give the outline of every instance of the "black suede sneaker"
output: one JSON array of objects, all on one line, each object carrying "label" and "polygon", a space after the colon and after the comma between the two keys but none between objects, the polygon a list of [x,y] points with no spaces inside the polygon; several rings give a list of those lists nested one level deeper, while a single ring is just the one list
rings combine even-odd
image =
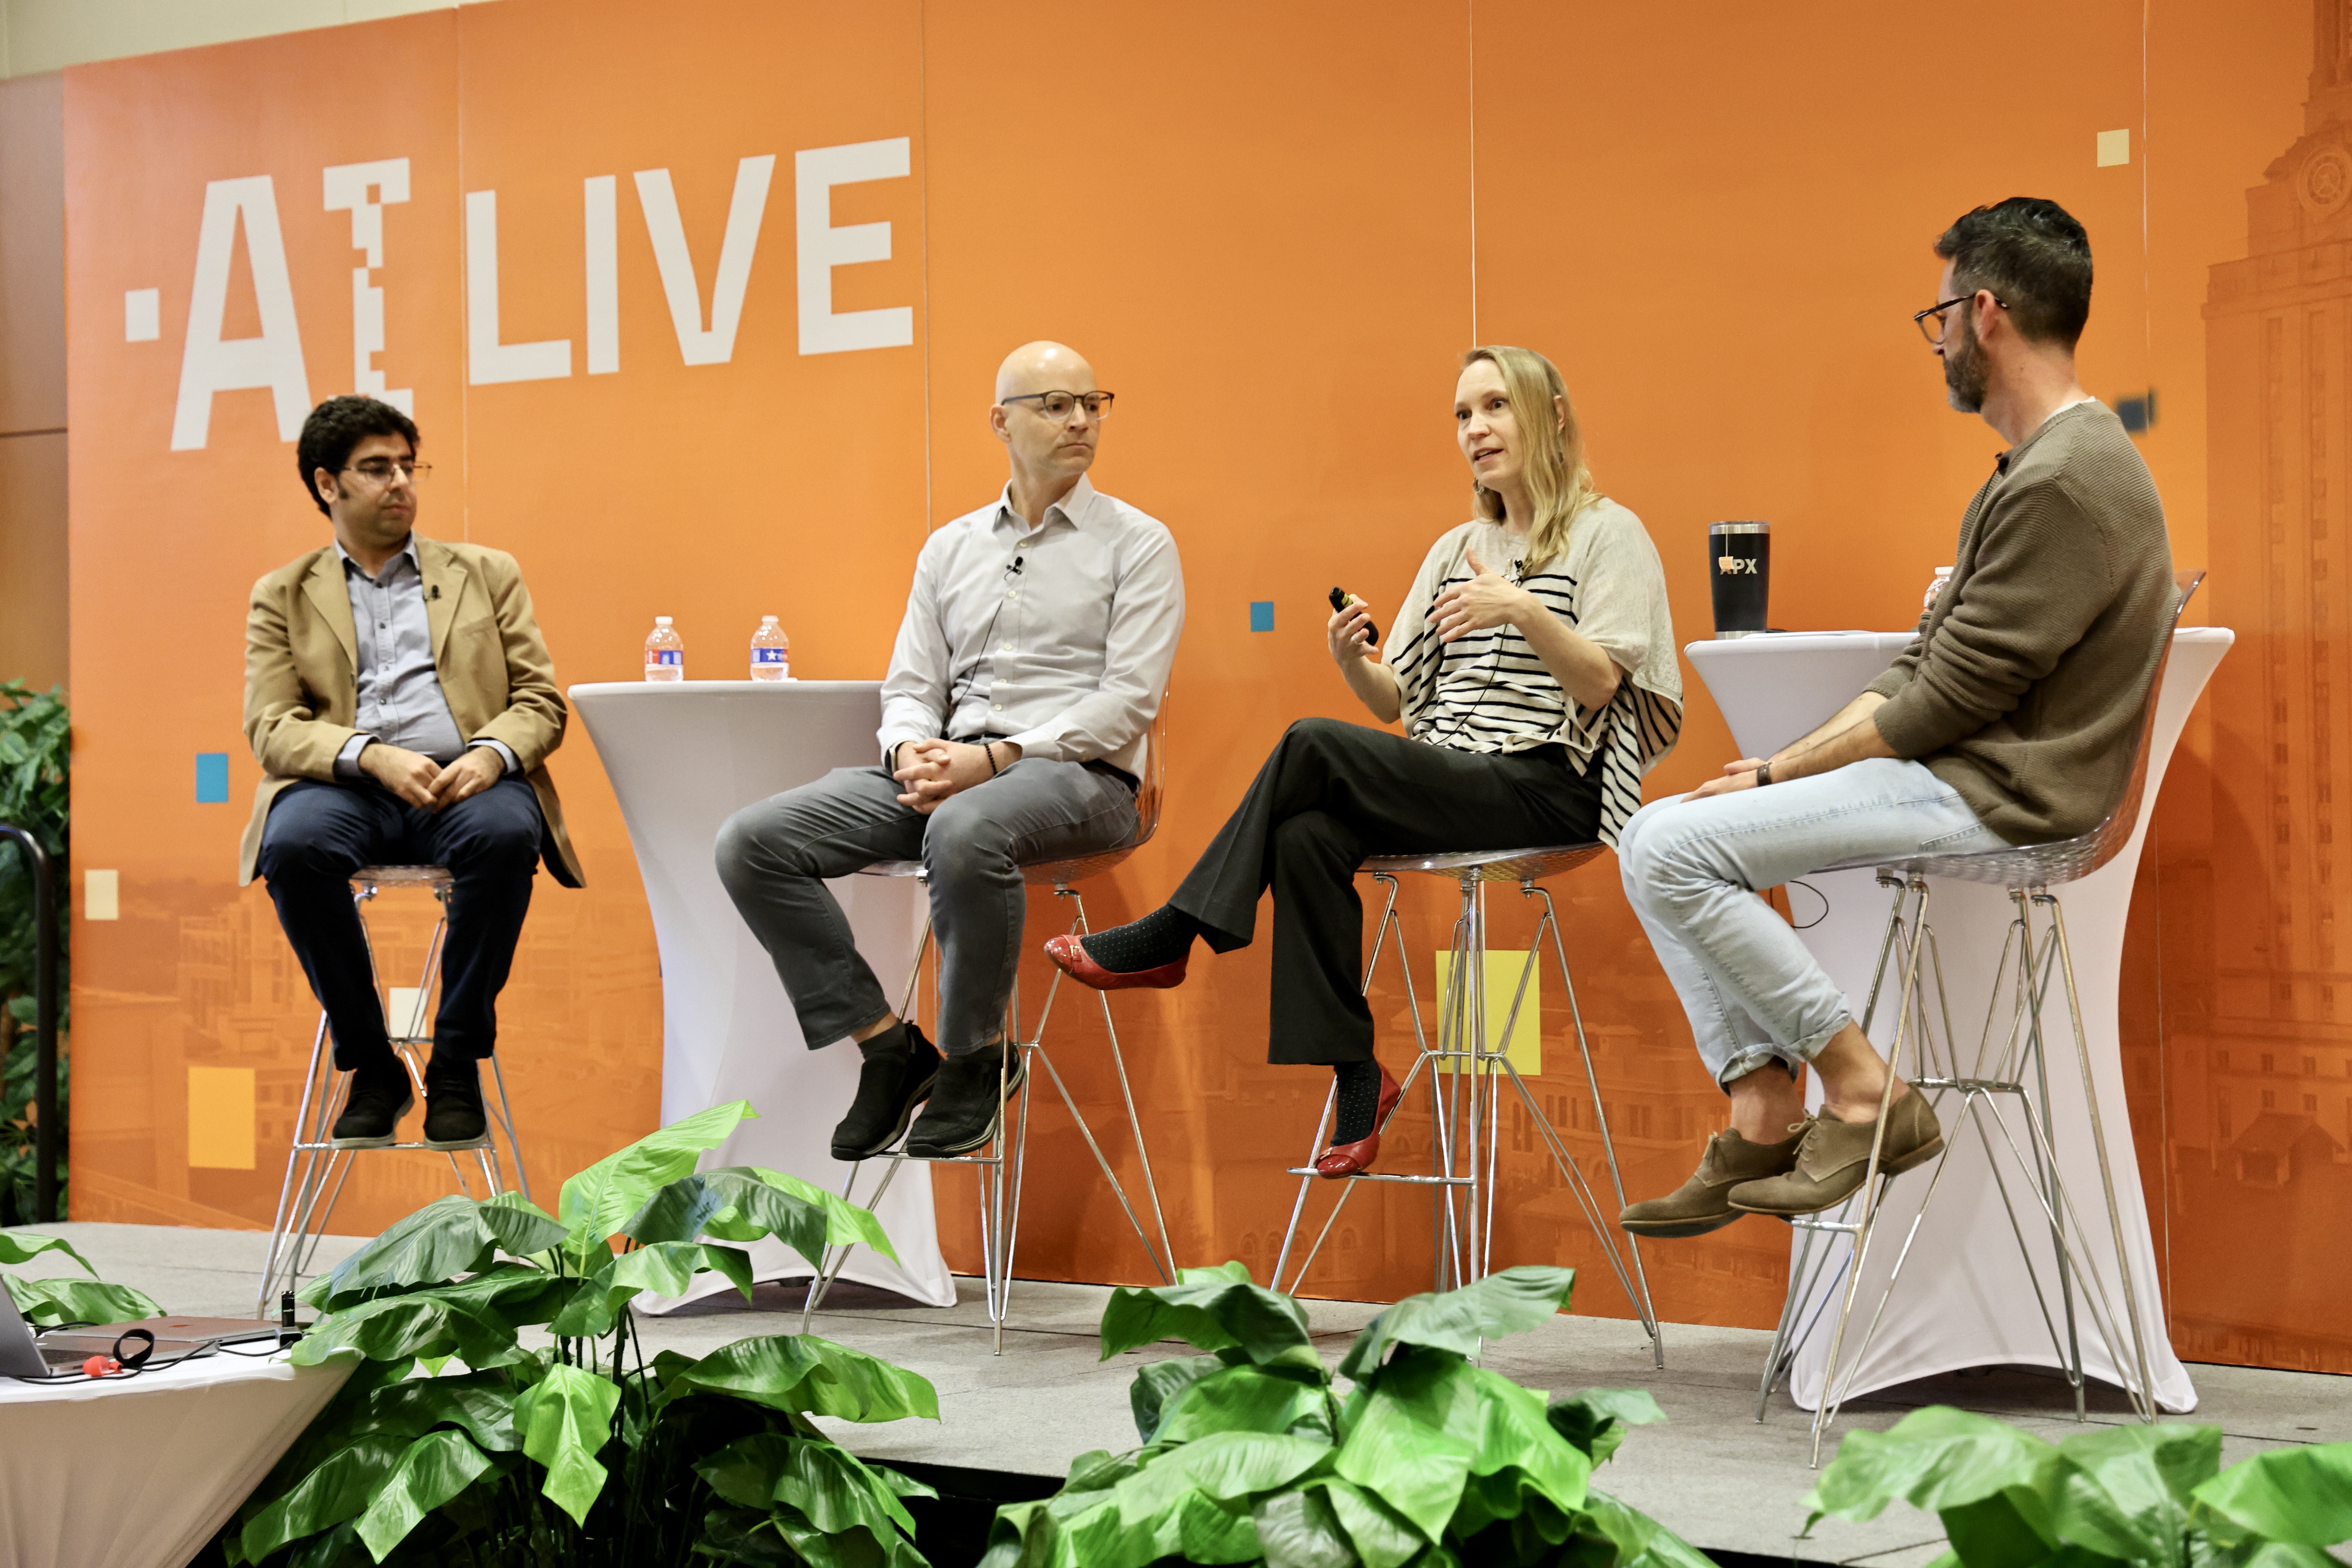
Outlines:
[{"label": "black suede sneaker", "polygon": [[1010,1068],[1003,1086],[1003,1100],[1007,1102],[1021,1087],[1025,1072],[1026,1053],[1014,1047],[1009,1060],[1003,1061],[998,1049],[985,1047],[975,1052],[942,1059],[929,1104],[907,1137],[907,1153],[917,1158],[945,1158],[966,1153],[985,1144],[995,1132],[1000,1109],[1000,1065]]},{"label": "black suede sneaker", "polygon": [[427,1109],[424,1125],[424,1143],[429,1149],[444,1151],[479,1147],[488,1142],[477,1060],[449,1057],[436,1049],[429,1059],[425,1072]]},{"label": "black suede sneaker", "polygon": [[383,1148],[394,1142],[397,1124],[415,1102],[411,1079],[400,1060],[387,1047],[382,1060],[367,1063],[353,1070],[344,1108],[331,1130],[330,1141],[333,1147],[343,1149]]},{"label": "black suede sneaker", "polygon": [[863,1062],[856,1094],[849,1111],[832,1134],[831,1153],[835,1160],[853,1163],[877,1155],[893,1147],[904,1136],[919,1108],[930,1094],[941,1061],[937,1051],[910,1020],[900,1026],[905,1041],[903,1049],[868,1054]]}]

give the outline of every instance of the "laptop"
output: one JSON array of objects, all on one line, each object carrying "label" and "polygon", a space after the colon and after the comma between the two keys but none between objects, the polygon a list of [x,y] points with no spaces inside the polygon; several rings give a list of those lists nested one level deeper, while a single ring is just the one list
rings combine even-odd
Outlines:
[{"label": "laptop", "polygon": [[[164,1365],[211,1352],[223,1340],[218,1337],[184,1337],[176,1330],[170,1338],[152,1325],[205,1323],[212,1321],[193,1319],[158,1319],[37,1336],[23,1317],[10,1292],[0,1285],[0,1375],[26,1380],[53,1380],[87,1377],[83,1365],[91,1354],[111,1354],[121,1334],[134,1326],[155,1335],[152,1352],[142,1364],[146,1367]],[[275,1336],[277,1326],[243,1320],[226,1320],[236,1331],[257,1331],[252,1337]]]}]

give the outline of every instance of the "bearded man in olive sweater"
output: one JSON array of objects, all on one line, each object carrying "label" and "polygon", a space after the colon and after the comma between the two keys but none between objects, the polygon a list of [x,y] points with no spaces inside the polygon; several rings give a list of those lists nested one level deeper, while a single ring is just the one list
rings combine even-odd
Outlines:
[{"label": "bearded man in olive sweater", "polygon": [[[1829,866],[1869,858],[1971,853],[2059,840],[2091,830],[2117,806],[2176,593],[2161,505],[2149,473],[2116,416],[2078,384],[2073,352],[2087,318],[2094,267],[2084,229],[2053,202],[2014,197],[1961,216],[1934,247],[1944,264],[1936,303],[1915,318],[1940,359],[1952,407],[1980,416],[2010,442],[1962,520],[1952,576],[1895,666],[1822,726],[1768,759],[1742,758],[1688,796],[1650,804],[1627,823],[1618,846],[1624,887],[1690,1019],[1700,1055],[1730,1098],[1730,1128],[1712,1138],[1696,1173],[1675,1193],[1625,1208],[1626,1229],[1656,1237],[1704,1235],[1750,1212],[1785,1217],[1832,1208],[1862,1185],[1888,1070],[1852,1016],[1846,999],[1785,922],[1753,892]],[[1882,1166],[1898,1173],[1934,1157],[1943,1142],[1927,1099],[1898,1080],[1887,1107]],[[1807,1116],[1797,1074],[1809,1062],[1822,1082],[1822,1111]]]}]

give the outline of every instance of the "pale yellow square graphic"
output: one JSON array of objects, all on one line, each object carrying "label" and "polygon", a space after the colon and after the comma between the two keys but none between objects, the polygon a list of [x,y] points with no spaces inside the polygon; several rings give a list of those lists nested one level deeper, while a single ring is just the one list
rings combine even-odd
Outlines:
[{"label": "pale yellow square graphic", "polygon": [[[1525,952],[1489,950],[1486,955],[1485,1026],[1488,1049],[1503,1045],[1503,1034],[1528,957]],[[1536,1076],[1542,1071],[1542,1049],[1540,1031],[1541,973],[1539,967],[1528,976],[1526,992],[1503,1053],[1521,1076]],[[1454,955],[1449,951],[1435,954],[1439,1021],[1441,1025],[1450,1000],[1450,982]],[[1454,1064],[1449,1058],[1442,1062],[1443,1068],[1454,1071]]]},{"label": "pale yellow square graphic", "polygon": [[2130,133],[2128,129],[2098,132],[2096,138],[2096,163],[2099,167],[2127,165],[2130,162]]},{"label": "pale yellow square graphic", "polygon": [[256,1073],[251,1068],[187,1067],[188,1165],[192,1168],[247,1170],[256,1169]]},{"label": "pale yellow square graphic", "polygon": [[85,873],[84,917],[88,921],[114,921],[119,919],[119,873],[112,869],[89,869]]},{"label": "pale yellow square graphic", "polygon": [[392,986],[387,988],[386,1017],[388,1033],[397,1037],[419,1037],[431,1033],[431,1016],[425,1005],[425,993],[416,987]]}]

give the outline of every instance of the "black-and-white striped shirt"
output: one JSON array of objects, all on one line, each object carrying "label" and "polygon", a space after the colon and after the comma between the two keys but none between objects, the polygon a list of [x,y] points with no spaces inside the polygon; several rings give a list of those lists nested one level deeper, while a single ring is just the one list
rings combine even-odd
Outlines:
[{"label": "black-and-white striped shirt", "polygon": [[[1613,846],[1621,825],[1641,805],[1641,778],[1675,744],[1682,721],[1681,690],[1663,572],[1654,548],[1634,513],[1602,498],[1579,514],[1561,554],[1528,569],[1523,542],[1496,523],[1474,521],[1450,531],[1432,546],[1383,650],[1398,681],[1406,731],[1415,741],[1472,752],[1510,753],[1554,743],[1566,747],[1580,775],[1602,766],[1600,838]],[[1475,576],[1466,558],[1474,550],[1491,569],[1515,577],[1556,616],[1608,653],[1623,672],[1616,692],[1600,710],[1584,710],[1568,697],[1520,631],[1509,626],[1474,633],[1441,645],[1428,621],[1435,598]]]}]

